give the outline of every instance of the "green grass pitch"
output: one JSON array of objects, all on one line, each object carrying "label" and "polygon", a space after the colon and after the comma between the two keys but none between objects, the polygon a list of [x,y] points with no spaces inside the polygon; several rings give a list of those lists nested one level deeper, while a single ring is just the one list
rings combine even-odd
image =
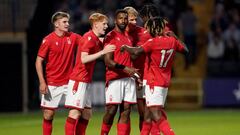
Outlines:
[{"label": "green grass pitch", "polygon": [[[168,117],[172,127],[177,135],[240,135],[240,110],[229,110],[231,109],[226,110],[222,109],[223,110],[205,110],[183,111],[172,111],[174,110],[167,111]],[[0,113],[0,135],[41,135],[41,128],[42,116],[41,112],[35,112],[27,114],[15,113]],[[103,115],[103,111],[94,111],[93,116],[91,120],[87,129],[87,135],[99,135]],[[53,135],[64,135],[64,126],[67,113],[66,111],[58,111],[55,118],[54,123]],[[137,112],[133,111],[131,118],[131,125],[132,129],[131,131],[131,135],[139,135],[138,124],[138,116]],[[116,135],[116,119],[113,126],[111,130],[110,135]]]}]

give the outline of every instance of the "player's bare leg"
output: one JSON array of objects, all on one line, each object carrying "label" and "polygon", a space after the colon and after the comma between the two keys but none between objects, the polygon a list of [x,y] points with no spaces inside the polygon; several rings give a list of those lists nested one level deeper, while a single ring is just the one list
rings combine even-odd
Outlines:
[{"label": "player's bare leg", "polygon": [[144,115],[144,119],[143,126],[141,131],[141,135],[149,135],[152,125],[151,113],[148,107],[145,107]]},{"label": "player's bare leg", "polygon": [[101,130],[101,135],[108,135],[109,132],[113,123],[114,118],[118,109],[118,105],[107,105],[105,109],[106,109],[105,112],[105,116],[104,114]]},{"label": "player's bare leg", "polygon": [[137,105],[139,116],[139,128],[141,132],[143,122],[144,120],[144,112],[146,104],[145,106],[145,100],[143,99],[137,99]]},{"label": "player's bare leg", "polygon": [[86,133],[86,129],[90,119],[92,115],[92,109],[90,108],[85,108],[82,112],[81,116],[78,120],[76,128],[76,135],[85,135]]},{"label": "player's bare leg", "polygon": [[42,126],[43,131],[43,135],[51,135],[52,131],[52,122],[54,117],[55,111],[53,110],[47,109],[43,109],[43,118],[44,118]]}]

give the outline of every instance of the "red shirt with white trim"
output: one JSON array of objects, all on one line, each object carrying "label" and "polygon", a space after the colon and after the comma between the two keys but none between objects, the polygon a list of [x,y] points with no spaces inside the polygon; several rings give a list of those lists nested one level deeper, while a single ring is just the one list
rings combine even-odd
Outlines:
[{"label": "red shirt with white trim", "polygon": [[44,38],[42,42],[38,52],[38,56],[43,57],[46,62],[46,80],[48,85],[57,86],[64,85],[68,83],[70,73],[71,73],[73,68],[74,62],[74,53],[79,43],[81,36],[75,33],[70,32],[66,33],[65,34],[64,36],[60,37],[54,32],[53,32]]},{"label": "red shirt with white trim", "polygon": [[178,40],[173,37],[163,36],[159,36],[152,39],[149,39],[142,47],[147,55],[149,55],[149,68],[147,76],[147,84],[149,84],[151,86],[155,86],[168,87],[170,83],[171,75],[171,70],[173,63],[174,57],[177,51],[178,52],[183,52],[184,50],[184,45],[181,44]]},{"label": "red shirt with white trim", "polygon": [[74,67],[73,71],[70,77],[71,81],[72,80],[89,83],[93,80],[92,79],[94,68],[96,62],[95,60],[87,63],[83,64],[81,60],[81,52],[87,52],[89,55],[94,54],[98,52],[103,49],[102,48],[103,44],[102,43],[99,39],[94,33],[91,29],[90,31],[84,34],[80,43],[81,47],[78,48],[78,50],[76,58],[76,63]]},{"label": "red shirt with white trim", "polygon": [[[132,63],[131,60],[130,55],[128,52],[124,51],[125,52],[120,52],[120,49],[122,45],[127,45],[132,46],[131,36],[130,38],[126,33],[122,33],[115,31],[117,30],[112,30],[112,31],[108,33],[105,39],[104,44],[105,46],[111,44],[116,46],[116,50],[113,53],[113,60],[119,64],[126,65],[124,66],[132,67]],[[106,70],[106,81],[118,79],[128,77],[130,76],[121,70],[110,68],[107,67]]]}]

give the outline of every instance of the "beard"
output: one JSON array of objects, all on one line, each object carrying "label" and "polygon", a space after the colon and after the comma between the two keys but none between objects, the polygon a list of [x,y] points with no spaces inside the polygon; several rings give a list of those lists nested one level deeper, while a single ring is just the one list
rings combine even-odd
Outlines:
[{"label": "beard", "polygon": [[124,31],[127,25],[123,24],[117,24],[117,27],[122,31]]}]

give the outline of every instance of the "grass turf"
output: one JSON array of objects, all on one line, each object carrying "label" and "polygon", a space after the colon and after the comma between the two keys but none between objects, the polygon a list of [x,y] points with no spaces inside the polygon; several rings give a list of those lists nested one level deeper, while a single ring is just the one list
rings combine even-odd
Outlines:
[{"label": "grass turf", "polygon": [[[221,109],[223,110],[211,110],[177,111],[167,111],[168,117],[172,127],[177,135],[240,135],[240,110],[227,110]],[[0,135],[41,135],[41,130],[42,116],[41,112],[33,112],[28,114],[14,113],[4,113],[0,114]],[[99,135],[103,115],[103,111],[94,111],[93,117],[90,121],[87,131],[87,135]],[[54,123],[53,135],[64,135],[64,126],[67,113],[66,111],[58,111],[55,118]],[[139,135],[138,122],[138,116],[137,112],[133,112],[131,116],[131,125],[132,129],[131,131],[131,135]],[[109,135],[116,135],[116,119],[113,126]]]}]

